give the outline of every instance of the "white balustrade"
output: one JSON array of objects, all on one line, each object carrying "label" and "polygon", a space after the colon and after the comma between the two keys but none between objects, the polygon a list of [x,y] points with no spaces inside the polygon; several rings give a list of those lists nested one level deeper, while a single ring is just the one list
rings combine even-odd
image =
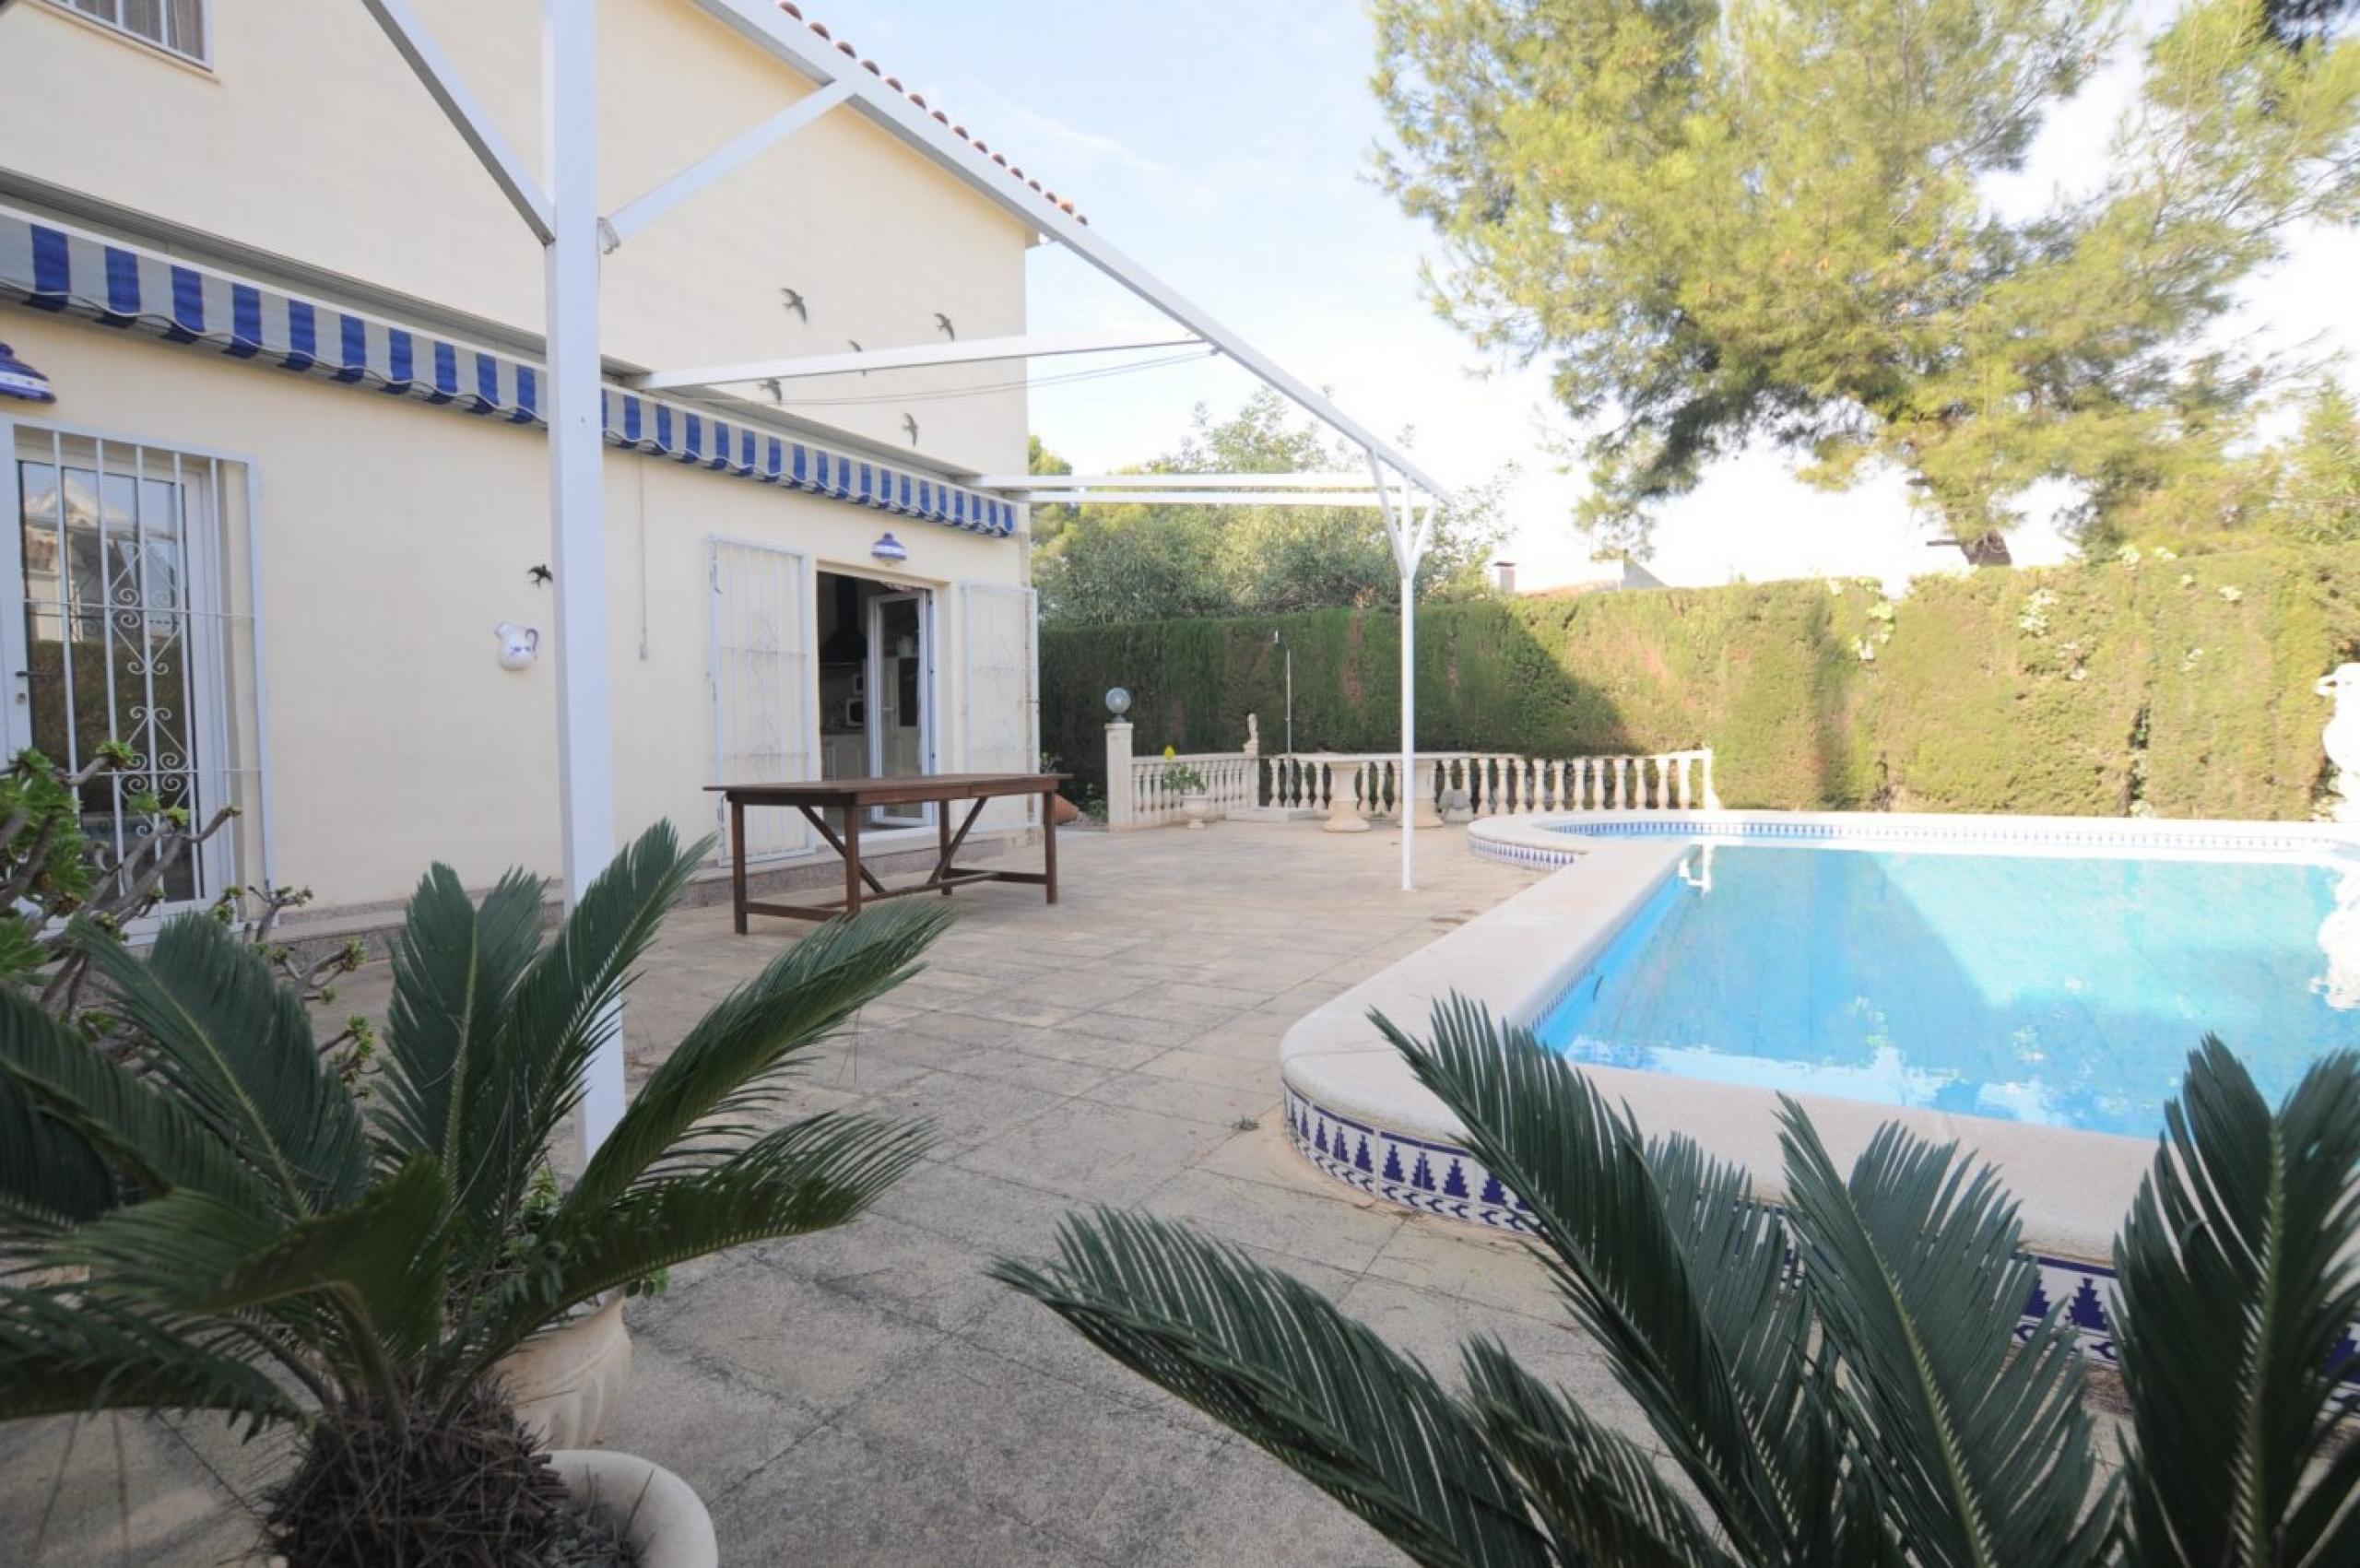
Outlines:
[{"label": "white balustrade", "polygon": [[1208,819],[1217,819],[1258,804],[1260,760],[1244,753],[1221,754],[1191,754],[1133,759],[1130,767],[1132,809],[1129,825],[1139,827],[1162,826],[1186,821],[1182,793],[1169,785],[1166,771],[1184,764],[1204,779],[1209,804]]},{"label": "white balustrade", "polygon": [[[1419,752],[1413,789],[1422,826],[1488,817],[1572,811],[1719,810],[1710,747],[1661,753],[1550,758],[1478,751]],[[1206,779],[1210,819],[1228,817],[1275,820],[1321,819],[1330,831],[1364,831],[1374,819],[1398,820],[1401,798],[1399,754],[1317,752],[1259,756],[1247,752],[1120,759],[1110,750],[1110,763],[1127,768],[1130,809],[1109,814],[1117,826],[1162,826],[1185,822],[1180,795],[1165,783],[1166,767],[1183,762]]]}]

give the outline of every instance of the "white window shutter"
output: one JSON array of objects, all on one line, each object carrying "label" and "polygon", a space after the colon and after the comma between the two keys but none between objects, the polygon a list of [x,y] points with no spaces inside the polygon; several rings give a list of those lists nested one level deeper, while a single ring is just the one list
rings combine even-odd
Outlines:
[{"label": "white window shutter", "polygon": [[[711,598],[711,680],[714,782],[732,784],[800,781],[813,777],[814,675],[810,665],[808,560],[803,553],[715,536],[708,542]],[[747,814],[749,861],[780,858],[809,849],[809,831],[799,812],[766,808]],[[734,847],[723,843],[720,853],[726,858]]]},{"label": "white window shutter", "polygon": [[[964,772],[1030,773],[1039,766],[1035,641],[1036,595],[1032,588],[969,581],[960,584],[960,669]],[[1022,827],[1035,819],[1038,799],[1030,796],[991,801],[979,819],[979,826],[1002,829]]]}]

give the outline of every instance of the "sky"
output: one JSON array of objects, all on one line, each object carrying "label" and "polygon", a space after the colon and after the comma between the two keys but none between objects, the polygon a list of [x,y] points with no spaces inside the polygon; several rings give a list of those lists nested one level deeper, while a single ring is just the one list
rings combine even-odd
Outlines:
[{"label": "sky", "polygon": [[[1369,84],[1374,29],[1356,0],[810,0],[804,9],[1087,214],[1096,233],[1381,434],[1406,437],[1418,461],[1448,485],[1477,483],[1513,466],[1507,547],[1528,589],[1600,574],[1571,517],[1585,486],[1554,452],[1575,431],[1551,405],[1542,367],[1498,365],[1437,316],[1421,288],[1421,267],[1439,245],[1373,183],[1371,159],[1385,128]],[[1669,583],[1699,584],[1837,573],[1900,581],[1930,570],[1964,569],[1955,550],[1933,548],[1893,475],[1833,496],[1795,482],[1786,456],[1764,449],[1725,461],[1659,516],[1649,570]],[[1244,401],[1257,384],[1234,364],[1197,360],[1058,383],[1080,367],[1172,359],[1169,351],[1034,364],[1031,422],[1044,442],[1085,473],[1142,463],[1176,444],[1199,403],[1220,416]],[[2360,349],[2360,313],[2350,279],[2360,277],[2360,234],[2298,235],[2291,261],[2258,283],[2230,330],[2253,329],[2271,343]],[[2136,85],[2128,52],[2050,120],[2024,171],[1993,183],[1989,195],[2002,210],[2026,211],[2096,175],[2093,158]],[[1028,288],[1032,331],[1095,331],[1159,324],[1151,310],[1054,244],[1033,252]],[[2038,520],[2014,536],[2015,558],[2029,564],[2065,559],[2068,544]],[[2169,13],[2173,0],[2139,0],[2138,24]]]}]

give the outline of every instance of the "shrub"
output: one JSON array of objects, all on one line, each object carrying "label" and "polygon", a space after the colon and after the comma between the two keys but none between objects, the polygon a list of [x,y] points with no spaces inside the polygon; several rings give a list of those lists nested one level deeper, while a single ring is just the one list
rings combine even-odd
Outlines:
[{"label": "shrub", "polygon": [[[1419,611],[1417,679],[1421,747],[1556,756],[1716,748],[1718,792],[1732,808],[1862,808],[2302,819],[2310,815],[2325,760],[2319,737],[2329,713],[2312,685],[2360,645],[2360,548],[2272,549],[1920,579],[1896,602],[1868,583],[1811,581],[1430,606]],[[1043,740],[1068,759],[1083,786],[1103,787],[1103,689],[1116,681],[1131,689],[1138,730],[1175,736],[1182,750],[1234,750],[1254,711],[1270,735],[1283,708],[1283,660],[1269,639],[1280,629],[1294,650],[1294,737],[1299,750],[1387,751],[1398,746],[1398,631],[1394,612],[1335,610],[1285,617],[1043,628]]]}]

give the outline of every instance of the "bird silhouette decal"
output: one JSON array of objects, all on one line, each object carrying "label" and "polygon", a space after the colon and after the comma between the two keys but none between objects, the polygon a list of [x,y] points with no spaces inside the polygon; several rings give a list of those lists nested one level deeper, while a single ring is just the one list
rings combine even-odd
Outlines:
[{"label": "bird silhouette decal", "polygon": [[950,319],[947,314],[938,312],[933,316],[938,328],[947,337],[955,340],[958,335]]},{"label": "bird silhouette decal", "polygon": [[529,568],[528,576],[531,582],[537,585],[545,585],[553,582],[553,572],[547,564],[538,564]]},{"label": "bird silhouette decal", "polygon": [[779,378],[767,378],[758,383],[771,397],[774,404],[783,404],[783,383]]},{"label": "bird silhouette decal", "polygon": [[[846,341],[853,351],[857,354],[866,351],[858,340],[847,338]],[[863,370],[857,372],[865,377],[867,372]]]},{"label": "bird silhouette decal", "polygon": [[797,290],[790,287],[782,287],[780,290],[784,309],[793,312],[808,324],[808,316],[805,297]]},{"label": "bird silhouette decal", "polygon": [[917,422],[911,414],[904,412],[902,417],[902,426],[914,447],[919,442],[919,428]]}]

